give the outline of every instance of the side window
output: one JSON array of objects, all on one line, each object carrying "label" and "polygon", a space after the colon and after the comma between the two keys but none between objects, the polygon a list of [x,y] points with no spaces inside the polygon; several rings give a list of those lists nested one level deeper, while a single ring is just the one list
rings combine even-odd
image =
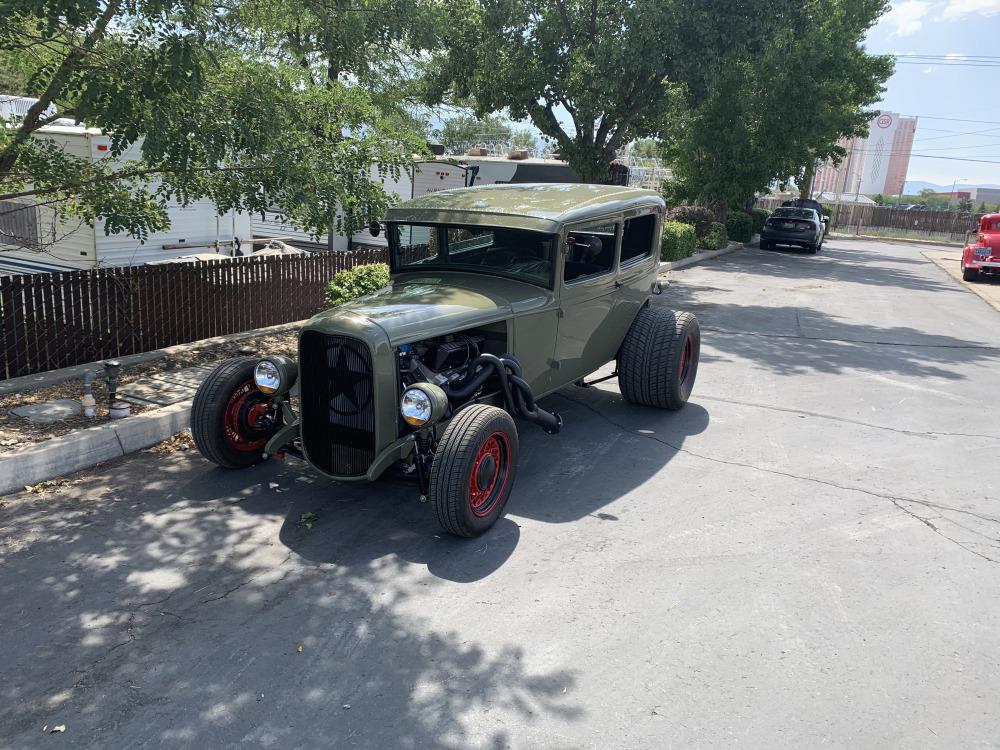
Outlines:
[{"label": "side window", "polygon": [[646,257],[652,252],[656,225],[656,217],[654,213],[625,220],[622,243],[620,263],[623,265],[630,261]]},{"label": "side window", "polygon": [[618,223],[602,223],[575,228],[566,235],[566,260],[564,270],[564,281],[570,282],[604,274],[610,272],[614,263],[615,251]]}]

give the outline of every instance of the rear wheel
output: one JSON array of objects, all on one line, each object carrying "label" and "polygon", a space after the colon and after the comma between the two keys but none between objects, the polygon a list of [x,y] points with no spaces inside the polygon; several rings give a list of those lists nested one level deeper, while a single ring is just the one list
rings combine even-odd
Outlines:
[{"label": "rear wheel", "polygon": [[513,420],[507,412],[494,406],[475,404],[462,409],[451,419],[436,449],[430,473],[429,497],[440,525],[449,533],[463,537],[473,537],[484,533],[502,517],[516,476],[518,448],[518,436]]},{"label": "rear wheel", "polygon": [[963,280],[968,281],[977,281],[979,274],[979,269],[973,269],[962,266],[962,274]]},{"label": "rear wheel", "polygon": [[770,250],[772,247],[772,243],[768,241],[762,240],[761,240],[759,244],[760,245],[760,249],[765,250]]},{"label": "rear wheel", "polygon": [[634,404],[676,410],[682,408],[688,401],[696,378],[700,354],[700,328],[696,317],[690,313],[648,307],[641,309],[623,341],[618,360],[618,374],[620,390],[625,399]]},{"label": "rear wheel", "polygon": [[191,414],[191,430],[197,448],[205,458],[225,468],[243,468],[262,461],[263,447],[281,424],[270,414],[273,410],[272,400],[255,386],[253,374],[257,358],[244,357],[224,361],[201,383],[194,397]]},{"label": "rear wheel", "polygon": [[806,249],[807,253],[812,254],[816,254],[818,251],[820,246],[819,243],[812,243],[814,244],[807,245],[805,249]]}]

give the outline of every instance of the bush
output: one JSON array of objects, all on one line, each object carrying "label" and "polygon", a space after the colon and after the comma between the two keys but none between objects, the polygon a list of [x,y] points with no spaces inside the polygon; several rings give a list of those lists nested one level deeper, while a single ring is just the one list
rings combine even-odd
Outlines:
[{"label": "bush", "polygon": [[338,272],[328,284],[325,291],[325,301],[332,306],[339,305],[386,287],[390,281],[390,270],[388,265],[384,263],[376,263],[358,266]]},{"label": "bush", "polygon": [[718,222],[713,222],[710,226],[710,228],[705,237],[700,240],[699,247],[710,250],[721,249],[727,247],[729,241],[726,226]]},{"label": "bush", "polygon": [[670,209],[667,213],[667,219],[680,222],[694,226],[696,235],[700,239],[704,238],[710,229],[711,225],[716,219],[715,215],[710,209],[698,206],[686,205],[681,205]]},{"label": "bush", "polygon": [[664,221],[661,251],[661,261],[675,261],[688,257],[694,253],[697,243],[695,229],[692,225],[677,221]]},{"label": "bush", "polygon": [[741,242],[749,242],[752,236],[753,219],[750,215],[742,211],[732,210],[727,214],[726,225],[727,235],[730,240]]},{"label": "bush", "polygon": [[751,209],[752,227],[752,234],[759,234],[766,220],[770,215],[769,210],[758,208]]}]

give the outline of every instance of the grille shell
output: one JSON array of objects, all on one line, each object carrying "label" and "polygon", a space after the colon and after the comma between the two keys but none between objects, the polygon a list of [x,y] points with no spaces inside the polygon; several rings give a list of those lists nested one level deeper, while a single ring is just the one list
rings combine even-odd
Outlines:
[{"label": "grille shell", "polygon": [[350,337],[326,334],[320,331],[308,330],[301,334],[299,345],[300,353],[301,434],[304,450],[310,462],[320,469],[335,476],[356,477],[366,474],[376,455],[375,389],[372,352],[363,341]]}]

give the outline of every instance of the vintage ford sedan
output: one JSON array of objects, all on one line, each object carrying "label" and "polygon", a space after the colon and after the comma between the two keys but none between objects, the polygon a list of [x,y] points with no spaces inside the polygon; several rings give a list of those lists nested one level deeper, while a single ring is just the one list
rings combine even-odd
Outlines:
[{"label": "vintage ford sedan", "polygon": [[[658,292],[659,248],[665,205],[658,193],[625,187],[569,184],[513,184],[440,191],[391,208],[383,225],[389,244],[391,284],[380,292],[318,314],[301,329],[298,362],[283,357],[239,358],[222,363],[202,384],[194,399],[191,427],[202,455],[222,467],[241,468],[282,453],[298,456],[329,477],[339,481],[372,480],[396,464],[413,477],[444,530],[460,536],[476,536],[502,517],[516,477],[519,440],[515,418],[558,434],[563,420],[538,402],[546,393],[576,383],[612,360],[623,397],[635,404],[677,411],[687,402],[697,375],[700,348],[700,330],[695,316],[649,303]],[[290,393],[298,385],[300,413],[293,412]]]}]

